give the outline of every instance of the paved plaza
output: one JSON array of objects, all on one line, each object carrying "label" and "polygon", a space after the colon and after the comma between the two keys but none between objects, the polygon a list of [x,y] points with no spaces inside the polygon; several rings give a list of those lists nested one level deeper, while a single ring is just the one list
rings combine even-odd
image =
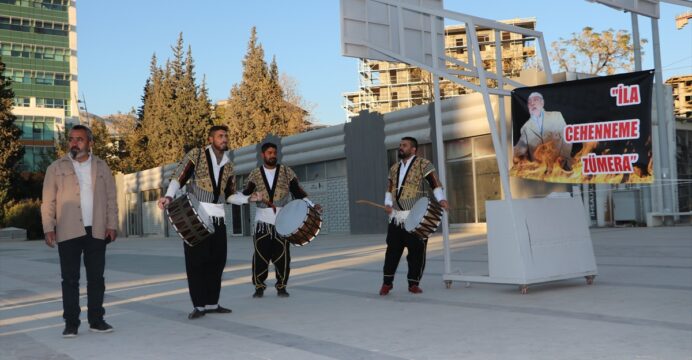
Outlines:
[{"label": "paved plaza", "polygon": [[[692,359],[692,227],[668,227],[664,228],[609,228],[591,230],[599,274],[591,287],[581,278],[533,286],[522,296],[515,285],[472,284],[469,288],[456,281],[450,290],[442,284],[443,256],[441,236],[430,238],[426,272],[422,282],[423,294],[416,295],[406,292],[406,260],[402,258],[393,291],[386,297],[378,296],[384,253],[384,235],[325,235],[304,247],[292,247],[293,267],[288,287],[290,298],[278,298],[270,287],[262,299],[253,299],[250,278],[251,240],[248,236],[229,238],[229,259],[224,276],[221,304],[234,310],[232,314],[210,314],[197,320],[187,320],[191,305],[187,290],[181,241],[171,238],[122,238],[108,247],[106,269],[106,320],[116,328],[112,334],[89,333],[86,318],[85,275],[82,271],[82,323],[78,338],[64,340],[57,250],[46,247],[42,241],[0,243],[0,359],[448,359]],[[453,269],[472,274],[487,274],[487,251],[485,233],[464,231],[451,234]]]}]

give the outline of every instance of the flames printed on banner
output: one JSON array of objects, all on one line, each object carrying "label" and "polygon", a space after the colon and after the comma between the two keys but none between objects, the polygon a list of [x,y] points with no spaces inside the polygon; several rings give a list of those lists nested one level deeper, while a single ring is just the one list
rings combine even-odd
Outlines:
[{"label": "flames printed on banner", "polygon": [[[582,144],[582,149],[570,159],[571,170],[566,170],[561,166],[565,159],[559,155],[557,141],[551,141],[538,145],[534,151],[535,162],[527,159],[515,159],[510,172],[511,176],[534,180],[540,180],[548,182],[565,183],[609,183],[613,184],[626,183],[653,183],[653,158],[649,152],[649,161],[645,170],[634,164],[632,173],[583,175],[583,165],[582,158],[595,151],[599,142],[588,142]],[[610,153],[610,149],[606,149],[600,153],[605,156]],[[650,145],[651,139],[649,138],[646,145]],[[625,153],[630,152],[626,148]]]}]

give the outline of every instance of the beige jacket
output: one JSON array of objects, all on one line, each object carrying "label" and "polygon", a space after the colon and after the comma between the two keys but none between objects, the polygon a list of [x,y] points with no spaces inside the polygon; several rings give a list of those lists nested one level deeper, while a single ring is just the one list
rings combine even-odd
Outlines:
[{"label": "beige jacket", "polygon": [[522,126],[520,138],[514,148],[514,156],[527,156],[531,161],[535,161],[534,152],[539,145],[552,141],[555,143],[555,148],[556,154],[562,156],[565,160],[571,157],[572,144],[565,142],[563,137],[563,133],[566,123],[561,113],[557,112],[544,111],[543,124],[543,129],[538,128],[535,122],[530,119]]},{"label": "beige jacket", "polygon": [[[80,205],[79,182],[71,159],[68,154],[52,163],[46,171],[43,186],[43,195],[41,209],[41,213],[44,233],[55,231],[58,242],[76,238],[86,234],[82,218]],[[105,239],[106,229],[117,229],[117,207],[115,183],[114,178],[107,164],[92,154],[92,165],[91,170],[94,190],[93,199],[93,209],[92,232],[94,238]]]}]

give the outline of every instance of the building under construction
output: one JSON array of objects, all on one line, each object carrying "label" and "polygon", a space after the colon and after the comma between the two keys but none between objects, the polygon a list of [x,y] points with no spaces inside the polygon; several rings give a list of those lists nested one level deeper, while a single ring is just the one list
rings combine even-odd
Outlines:
[{"label": "building under construction", "polygon": [[684,75],[682,76],[677,76],[669,78],[666,82],[668,84],[672,87],[673,100],[674,104],[674,110],[676,118],[681,119],[687,119],[688,121],[692,120],[692,75]]},{"label": "building under construction", "polygon": [[[362,110],[373,112],[387,113],[432,101],[433,82],[429,73],[418,68],[401,63],[367,60],[360,59],[358,63],[359,68],[360,88],[357,92],[344,93],[345,101],[344,107],[349,118],[355,116]],[[485,69],[491,71],[495,69],[496,36],[500,37],[504,76],[518,76],[521,69],[532,67],[535,59],[535,38],[515,33],[479,28],[477,32],[481,55],[485,65]],[[464,25],[445,26],[445,51],[447,56],[468,64],[470,54],[468,50],[469,39]],[[441,96],[443,99],[464,94],[472,91],[444,78],[440,83]],[[535,30],[536,18],[501,20],[500,22]],[[453,65],[449,68],[453,68],[462,69]]]},{"label": "building under construction", "polygon": [[692,75],[683,75],[669,78],[666,82],[672,89],[673,111],[675,119],[675,140],[678,181],[677,186],[679,207],[679,211],[686,212],[692,211]]}]

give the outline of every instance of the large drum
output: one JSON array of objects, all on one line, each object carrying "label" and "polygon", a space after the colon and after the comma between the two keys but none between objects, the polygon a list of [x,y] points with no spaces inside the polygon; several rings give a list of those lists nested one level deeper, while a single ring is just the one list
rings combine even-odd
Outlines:
[{"label": "large drum", "polygon": [[211,218],[207,214],[205,210],[200,206],[199,202],[193,194],[187,193],[172,201],[166,208],[167,215],[172,225],[176,231],[181,237],[185,243],[192,247],[202,242],[215,231]]},{"label": "large drum", "polygon": [[442,209],[439,203],[426,197],[424,197],[415,202],[406,219],[404,225],[405,230],[413,234],[422,239],[426,239],[431,234],[436,231],[441,221],[442,213]]},{"label": "large drum", "polygon": [[295,245],[301,246],[306,244],[313,240],[320,232],[322,221],[320,214],[314,207],[309,205],[305,200],[293,200],[281,209],[277,216],[275,226],[277,233],[291,243]]}]

